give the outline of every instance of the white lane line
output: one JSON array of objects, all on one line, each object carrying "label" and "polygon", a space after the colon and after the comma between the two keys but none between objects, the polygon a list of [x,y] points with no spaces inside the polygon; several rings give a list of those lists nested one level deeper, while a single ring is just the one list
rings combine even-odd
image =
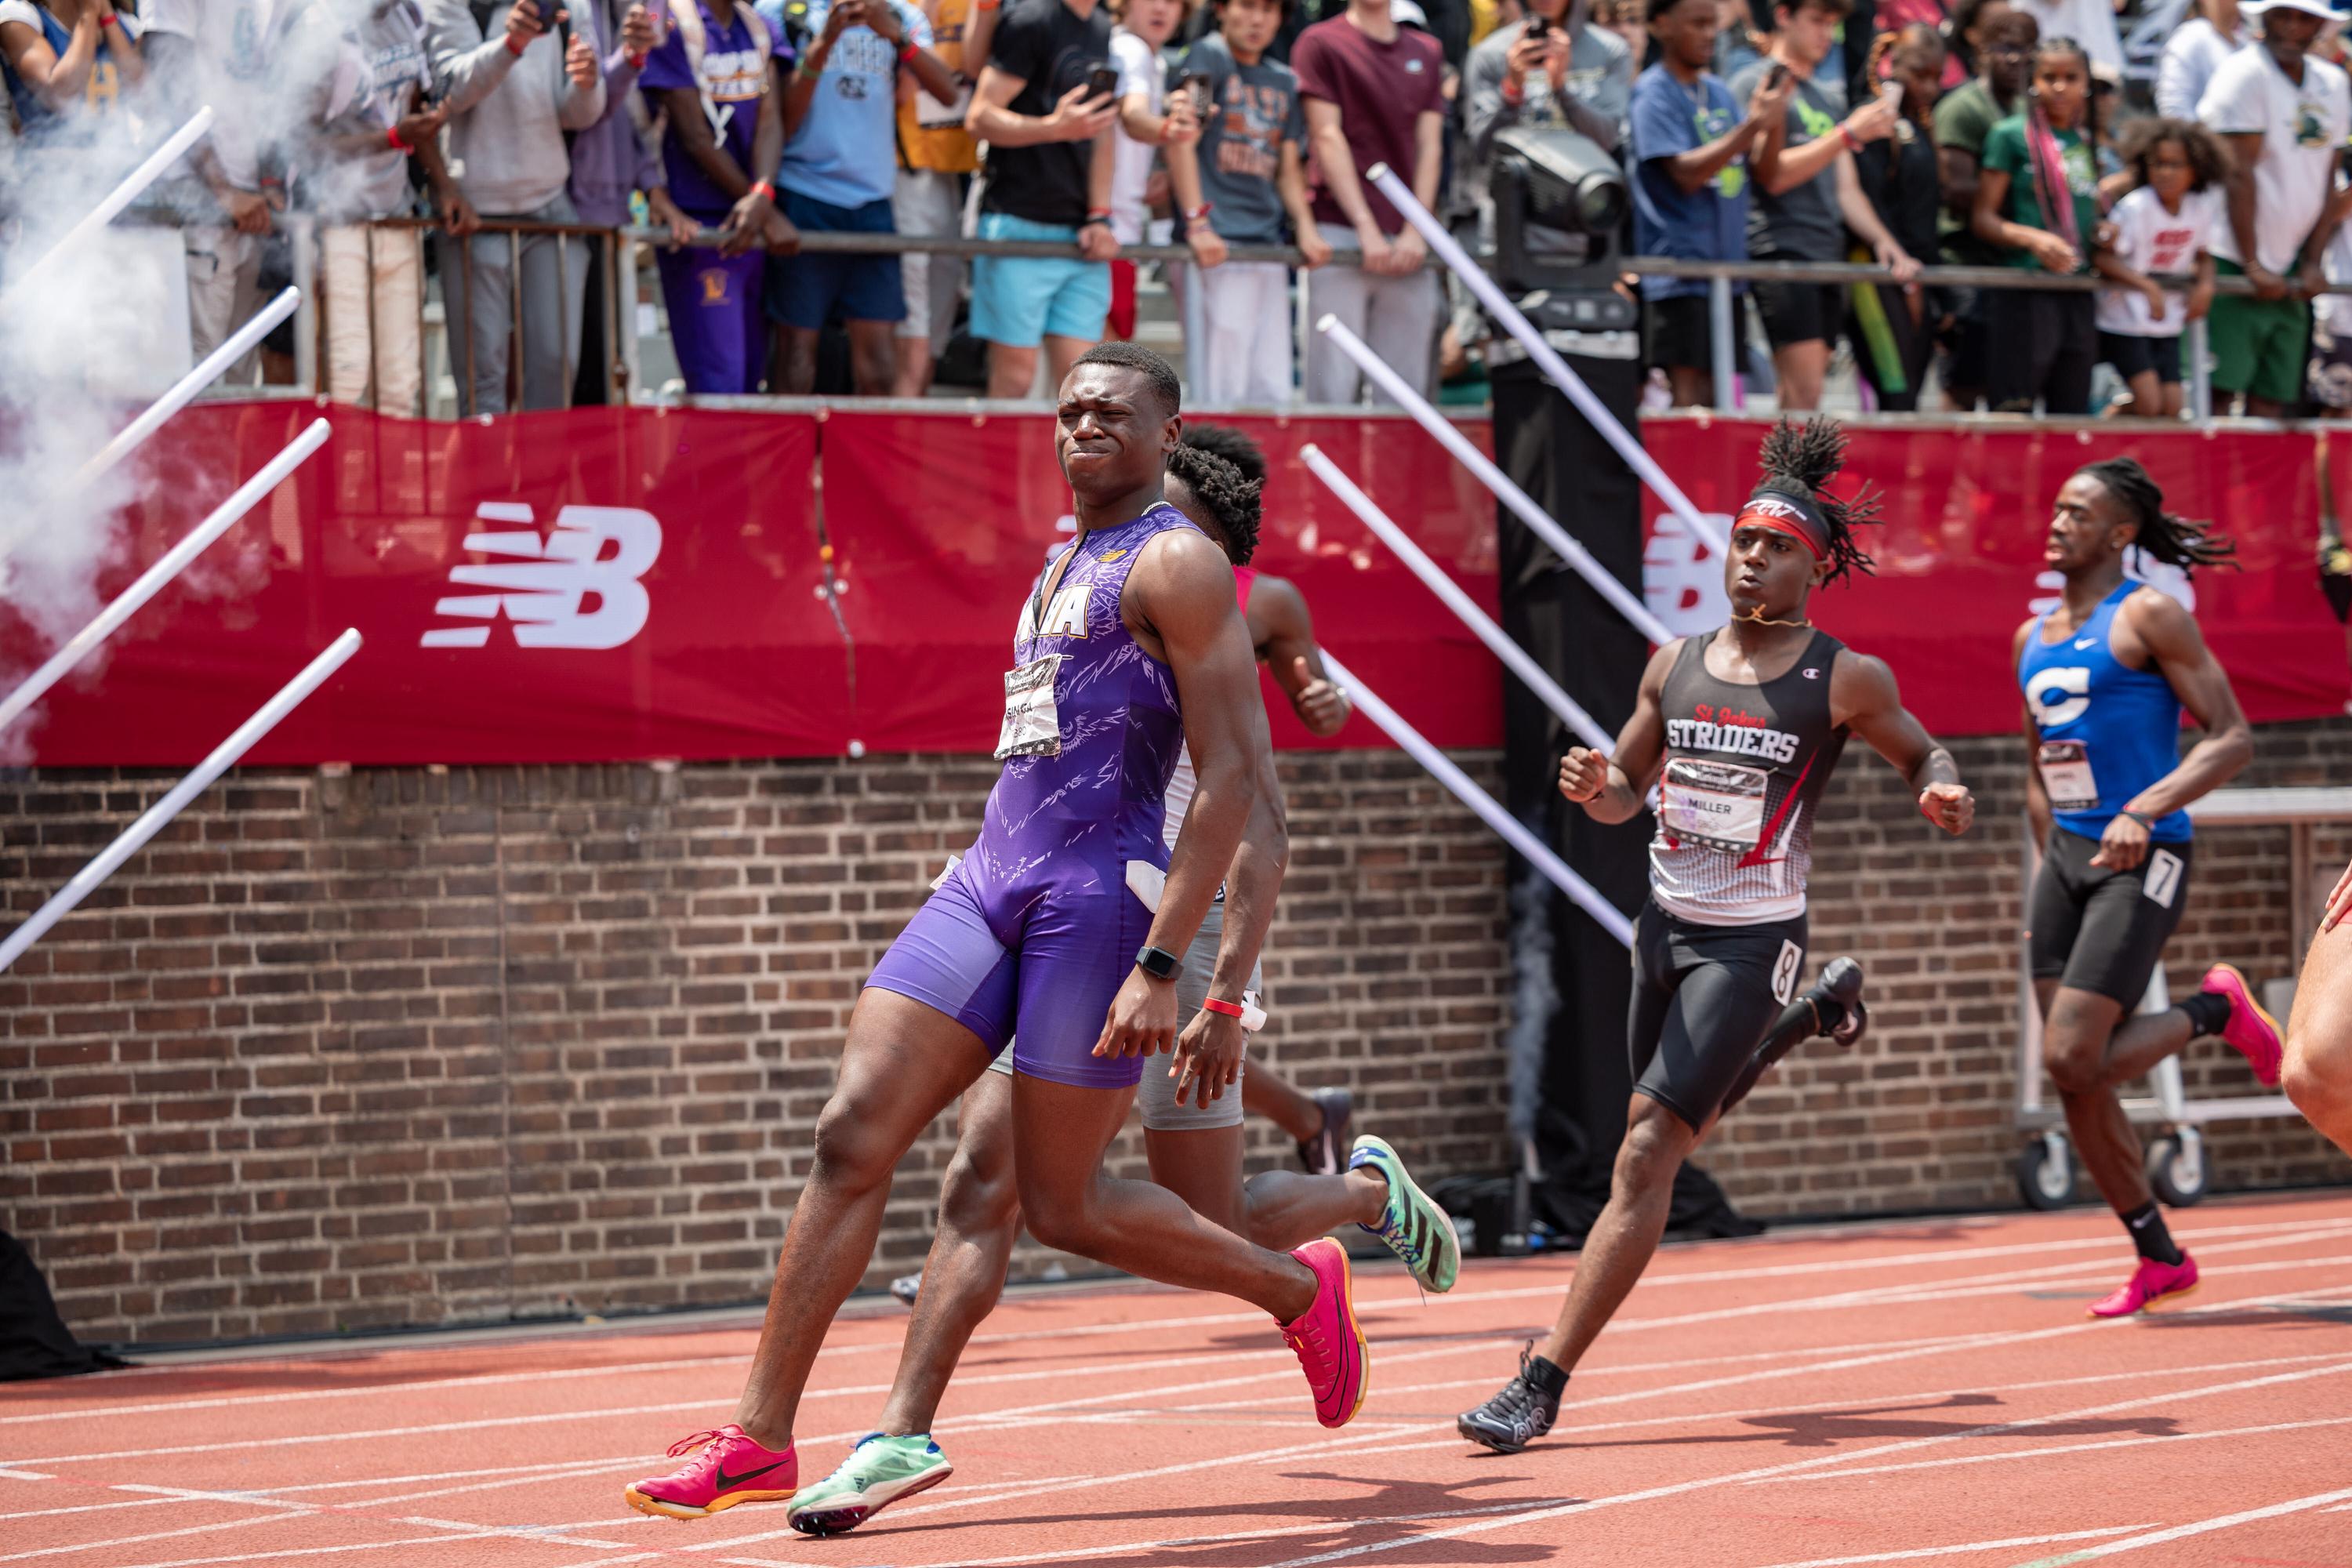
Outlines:
[{"label": "white lane line", "polygon": [[2019,1568],[2055,1568],[2157,1545],[2249,1523],[2315,1509],[2352,1498],[2352,1489],[2344,1489],[2183,1525],[2152,1531],[2084,1550],[2034,1561]]},{"label": "white lane line", "polygon": [[202,1525],[116,1538],[54,1546],[0,1555],[0,1563],[10,1563],[36,1558],[56,1556],[173,1538],[289,1521],[305,1517],[311,1511],[299,1504],[280,1504],[278,1513],[217,1521]]},{"label": "white lane line", "polygon": [[155,1498],[136,1501],[120,1500],[37,1510],[0,1513],[0,1521],[32,1518],[100,1510],[120,1510],[124,1509],[175,1500],[168,1498]]},{"label": "white lane line", "polygon": [[[2315,1418],[2230,1428],[2112,1438],[1982,1455],[1840,1470],[1819,1476],[1787,1478],[1797,1481],[1874,1475],[1926,1468],[1943,1468],[2029,1458],[2039,1459],[2054,1455],[2163,1444],[2169,1445],[2215,1438],[2245,1436],[2273,1433],[2352,1425],[2352,1416]],[[1747,1483],[1752,1485],[1775,1484],[1768,1481]]]},{"label": "white lane line", "polygon": [[[133,1564],[109,1564],[107,1568],[213,1568],[286,1558],[297,1558],[389,1550],[417,1546],[436,1546],[458,1541],[496,1539],[503,1532],[475,1527],[464,1535],[443,1533],[370,1542],[325,1546],[312,1545],[239,1554],[211,1556]],[[794,1563],[777,1564],[775,1568],[836,1568],[836,1565]]]},{"label": "white lane line", "polygon": [[1802,1562],[1775,1564],[1769,1568],[1847,1568],[1851,1565],[1875,1563],[2050,1544],[2116,1535],[2153,1527],[2145,1524],[2070,1531],[1866,1554],[1814,1559]]},{"label": "white lane line", "polygon": [[[2115,1414],[2153,1404],[2197,1399],[2324,1374],[2302,1370],[2192,1390],[2181,1391],[1888,1444],[1850,1454],[1835,1454],[1654,1487],[1558,1508],[1533,1510],[1517,1516],[1504,1516],[1287,1561],[1271,1568],[1303,1568],[1506,1528],[1521,1528],[1569,1515],[1705,1490],[1737,1482],[1762,1479],[1983,1436],[2011,1436],[2057,1422]],[[2262,1303],[2259,1299],[2200,1310],[2241,1310]],[[2326,1371],[2352,1371],[2352,1360]],[[2053,1337],[2052,1332],[2021,1337]]]}]

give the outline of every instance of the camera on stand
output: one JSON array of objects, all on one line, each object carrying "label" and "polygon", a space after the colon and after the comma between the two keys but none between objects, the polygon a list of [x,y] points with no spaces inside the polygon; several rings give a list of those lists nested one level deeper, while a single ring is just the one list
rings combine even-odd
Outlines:
[{"label": "camera on stand", "polygon": [[1495,213],[1494,277],[1540,331],[1581,333],[1633,332],[1638,327],[1638,305],[1615,289],[1619,245],[1631,203],[1624,177],[1613,155],[1575,131],[1557,128],[1515,128],[1498,133],[1489,185]]}]

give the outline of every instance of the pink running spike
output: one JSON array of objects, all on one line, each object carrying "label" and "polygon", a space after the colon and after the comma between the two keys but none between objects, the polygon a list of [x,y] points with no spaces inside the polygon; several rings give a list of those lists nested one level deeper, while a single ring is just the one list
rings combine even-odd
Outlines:
[{"label": "pink running spike", "polygon": [[2088,1308],[2090,1317],[2107,1319],[2128,1317],[2154,1306],[2160,1300],[2184,1295],[2197,1289],[2200,1276],[2192,1258],[2184,1249],[2179,1264],[2167,1264],[2143,1258],[2129,1280],[2114,1292]]},{"label": "pink running spike", "polygon": [[625,1501],[641,1512],[676,1519],[705,1518],[742,1502],[788,1500],[797,1489],[797,1458],[790,1442],[782,1451],[770,1450],[744,1434],[740,1426],[730,1424],[682,1440],[668,1450],[671,1458],[687,1457],[687,1463],[669,1475],[639,1480],[624,1489]]}]

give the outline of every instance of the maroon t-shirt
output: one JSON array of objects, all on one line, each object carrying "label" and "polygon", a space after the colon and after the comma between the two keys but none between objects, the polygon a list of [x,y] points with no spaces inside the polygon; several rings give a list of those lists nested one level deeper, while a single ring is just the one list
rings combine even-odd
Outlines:
[{"label": "maroon t-shirt", "polygon": [[[1372,215],[1384,234],[1394,236],[1404,226],[1402,218],[1365,176],[1375,164],[1385,163],[1410,185],[1415,168],[1414,124],[1422,112],[1443,112],[1442,54],[1437,41],[1426,33],[1401,26],[1393,42],[1376,41],[1342,14],[1305,28],[1294,44],[1289,62],[1303,95],[1338,105],[1342,129]],[[1351,221],[1326,189],[1318,163],[1310,162],[1308,175],[1314,216],[1318,222],[1347,225]]]}]

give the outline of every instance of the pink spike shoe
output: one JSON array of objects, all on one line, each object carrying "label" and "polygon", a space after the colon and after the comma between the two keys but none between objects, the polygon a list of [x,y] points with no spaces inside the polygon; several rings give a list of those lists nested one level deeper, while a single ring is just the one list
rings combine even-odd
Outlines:
[{"label": "pink spike shoe", "polygon": [[782,1451],[771,1450],[746,1436],[739,1426],[732,1424],[697,1434],[669,1447],[669,1458],[689,1457],[687,1463],[669,1475],[639,1480],[625,1489],[625,1501],[641,1512],[676,1519],[705,1518],[743,1502],[788,1500],[797,1489],[797,1458],[791,1443]]},{"label": "pink spike shoe", "polygon": [[2154,1307],[2159,1301],[2195,1291],[2200,1279],[2193,1258],[2184,1249],[2179,1264],[2170,1265],[2142,1258],[2127,1283],[2087,1309],[2093,1318],[2111,1319],[2127,1317]]},{"label": "pink spike shoe", "polygon": [[2221,1031],[2222,1038],[2246,1058],[2261,1084],[2274,1087],[2282,1080],[2283,1040],[2276,1020],[2257,1002],[2241,972],[2229,963],[2219,963],[2207,972],[2200,990],[2222,996],[2231,1003],[2231,1017]]},{"label": "pink spike shoe", "polygon": [[1343,1247],[1328,1237],[1307,1244],[1290,1254],[1317,1275],[1318,1295],[1305,1315],[1281,1328],[1285,1342],[1297,1356],[1314,1396],[1318,1422],[1328,1429],[1345,1426],[1362,1406],[1369,1386],[1369,1346],[1353,1313],[1349,1262]]}]

